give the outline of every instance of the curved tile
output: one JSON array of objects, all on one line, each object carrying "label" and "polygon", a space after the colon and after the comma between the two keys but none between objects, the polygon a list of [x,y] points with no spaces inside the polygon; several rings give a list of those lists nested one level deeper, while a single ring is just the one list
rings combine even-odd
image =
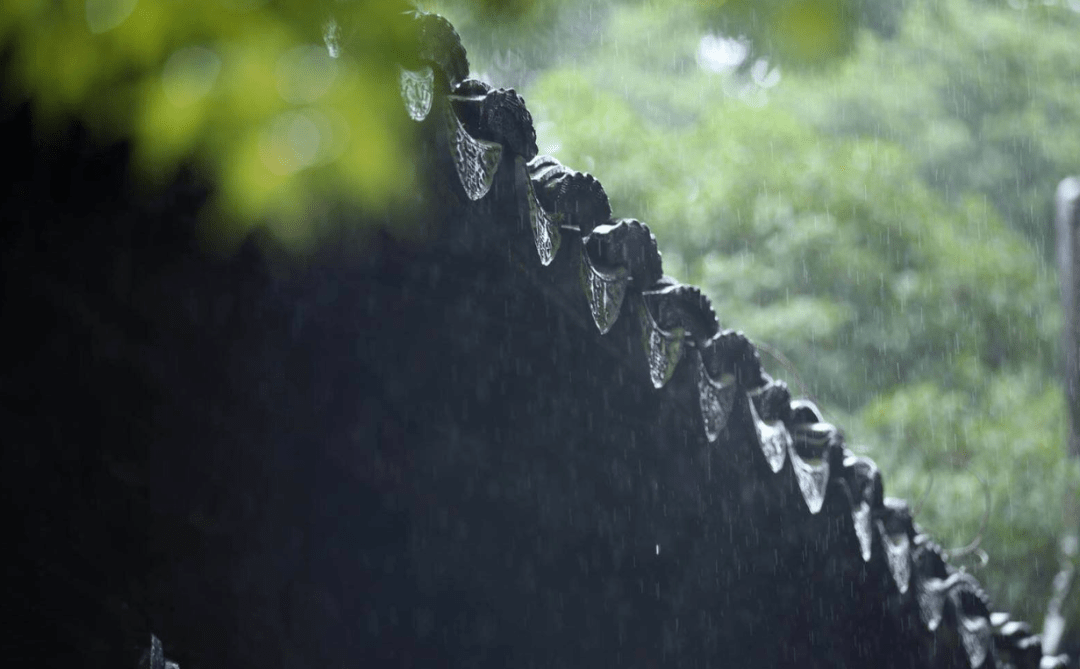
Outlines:
[{"label": "curved tile", "polygon": [[447,97],[467,131],[477,138],[501,144],[511,154],[530,160],[537,156],[536,135],[531,114],[528,110],[522,97],[513,89],[493,88],[482,82],[472,79],[466,79]]},{"label": "curved tile", "polygon": [[711,378],[719,378],[727,374],[734,376],[736,384],[741,388],[751,390],[761,388],[770,381],[764,373],[757,350],[741,331],[724,330],[713,337],[701,346],[703,362]]},{"label": "curved tile", "polygon": [[433,64],[438,68],[448,85],[448,89],[452,90],[469,75],[469,62],[466,52],[458,34],[450,22],[440,15],[418,11],[406,13],[412,20],[413,38],[416,44],[416,56],[419,60]]},{"label": "curved tile", "polygon": [[434,72],[430,66],[424,66],[418,70],[408,70],[403,67],[399,67],[399,85],[402,98],[409,116],[412,120],[420,122],[426,119],[432,108],[434,97]]},{"label": "curved tile", "polygon": [[911,539],[915,533],[909,507],[902,499],[885,498],[882,508],[875,513],[877,527],[888,567],[899,592],[904,595],[908,592],[911,578]]},{"label": "curved tile", "polygon": [[747,395],[748,403],[760,449],[773,472],[778,473],[782,468],[791,447],[791,437],[786,427],[782,421],[778,420],[767,421],[762,419],[759,415],[753,400]]},{"label": "curved tile", "polygon": [[920,618],[928,630],[932,632],[937,630],[943,618],[946,596],[948,585],[945,580],[931,577],[916,582],[916,598],[918,603]]},{"label": "curved tile", "polygon": [[662,261],[655,237],[645,224],[635,219],[620,219],[595,227],[584,239],[590,256],[595,264],[602,266],[623,267],[628,270],[630,281],[637,290],[644,291],[652,289],[662,279]]},{"label": "curved tile", "polygon": [[519,207],[520,215],[528,221],[529,227],[533,234],[533,240],[542,265],[547,266],[553,262],[561,243],[561,234],[559,229],[537,199],[533,183],[529,176],[525,159],[518,155],[515,159],[515,177],[517,190],[519,194]]},{"label": "curved tile", "polygon": [[887,532],[883,523],[880,520],[876,522],[881,542],[892,578],[901,594],[907,593],[910,580],[910,557],[909,552],[910,540],[906,534],[891,534]]},{"label": "curved tile", "polygon": [[577,228],[582,236],[588,236],[595,227],[610,222],[612,212],[608,198],[601,184],[592,175],[569,169],[550,156],[539,156],[529,161],[528,167],[537,192],[539,202],[557,224]]},{"label": "curved tile", "polygon": [[[738,397],[745,397],[760,449],[773,472],[780,471],[789,455],[805,503],[812,513],[820,513],[829,481],[835,478],[851,500],[850,512],[861,557],[869,563],[875,543],[880,543],[891,579],[901,595],[913,590],[917,605],[909,610],[933,631],[955,613],[956,632],[972,667],[987,666],[997,648],[1024,667],[1036,656],[1028,629],[992,618],[985,595],[973,578],[948,566],[940,549],[924,535],[918,534],[905,502],[884,498],[881,476],[873,461],[844,450],[839,430],[823,421],[820,410],[809,400],[792,401],[785,385],[764,373],[756,349],[740,331],[721,331],[709,301],[699,289],[662,278],[662,264],[655,239],[645,225],[633,219],[611,220],[610,202],[596,178],[567,168],[548,156],[535,156],[535,135],[525,102],[511,89],[494,91],[484,83],[465,79],[469,66],[454,32],[437,21],[427,21],[421,31],[423,44],[445,43],[450,55],[421,50],[422,59],[435,64],[445,73],[465,125],[450,111],[446,119],[456,168],[469,199],[479,199],[488,191],[503,150],[514,153],[520,212],[527,218],[542,265],[550,264],[558,248],[560,227],[575,228],[582,234],[581,281],[594,322],[603,334],[615,324],[630,289],[639,293],[636,304],[652,385],[658,389],[670,381],[687,348],[696,349],[696,389],[706,441],[715,442],[727,425]],[[426,101],[427,79],[403,81],[403,97],[413,119],[432,106]]]},{"label": "curved tile", "polygon": [[471,200],[479,200],[487,194],[491,187],[502,157],[502,144],[473,138],[466,130],[451,107],[447,104],[444,108],[445,131],[450,145],[453,162],[459,181],[467,197]]},{"label": "curved tile", "polygon": [[644,293],[637,307],[650,377],[653,387],[659,390],[670,380],[683,356],[685,328],[676,327],[669,331],[660,328],[652,314]]},{"label": "curved tile", "polygon": [[607,269],[601,269],[594,264],[585,245],[581,249],[581,281],[591,315],[601,334],[607,334],[618,319],[630,279],[628,268],[618,266]]},{"label": "curved tile", "polygon": [[807,399],[797,399],[790,402],[791,421],[794,423],[819,423],[824,421],[822,414],[818,407],[811,401]]},{"label": "curved tile", "polygon": [[839,448],[838,431],[835,426],[823,422],[794,424],[791,430],[792,442],[789,454],[802,496],[811,514],[817,514],[823,506],[831,470],[829,455],[830,448]]},{"label": "curved tile", "polygon": [[949,589],[949,601],[956,614],[958,632],[972,669],[978,669],[983,666],[993,651],[993,629],[989,621],[990,609],[986,594],[970,574],[958,572],[949,578],[952,583]]},{"label": "curved tile", "polygon": [[706,367],[700,350],[696,354],[699,404],[706,437],[711,444],[717,440],[721,432],[726,426],[732,410],[737,391],[737,387],[734,375],[730,373],[724,374],[718,379],[713,379]]},{"label": "curved tile", "polygon": [[863,560],[869,563],[873,550],[873,535],[872,512],[883,505],[883,488],[879,471],[873,460],[862,456],[857,456],[850,452],[846,452],[842,464],[842,478],[851,500],[851,512],[854,529]]}]

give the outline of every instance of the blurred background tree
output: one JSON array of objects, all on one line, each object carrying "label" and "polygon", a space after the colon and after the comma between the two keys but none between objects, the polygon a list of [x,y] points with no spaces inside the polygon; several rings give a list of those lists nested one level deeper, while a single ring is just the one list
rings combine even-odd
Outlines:
[{"label": "blurred background tree", "polygon": [[[666,272],[707,289],[725,326],[739,328],[792,360],[793,371],[773,364],[773,374],[792,381],[794,372],[853,443],[883,465],[888,494],[917,500],[934,480],[916,519],[947,545],[966,545],[979,530],[983,513],[980,477],[991,489],[990,521],[982,542],[991,559],[979,575],[1001,607],[1039,624],[1058,562],[1057,541],[1074,524],[1080,465],[1065,456],[1065,413],[1059,373],[1061,319],[1052,260],[1052,194],[1060,178],[1080,172],[1080,59],[1075,58],[1080,11],[1078,0],[727,0],[430,0],[420,6],[446,14],[461,32],[477,77],[522,91],[537,122],[541,151],[601,178],[617,215],[639,217],[651,224],[664,250]],[[396,62],[408,39],[399,17],[405,3],[380,0],[311,3],[294,0],[10,0],[0,4],[0,59],[5,101],[31,104],[41,141],[74,118],[105,141],[130,140],[142,186],[152,188],[191,166],[217,184],[203,229],[226,252],[257,225],[297,249],[308,248],[325,228],[346,220],[375,221],[407,199],[412,185],[409,129],[398,97]],[[1067,603],[1071,644],[1080,647],[1080,593]]]}]

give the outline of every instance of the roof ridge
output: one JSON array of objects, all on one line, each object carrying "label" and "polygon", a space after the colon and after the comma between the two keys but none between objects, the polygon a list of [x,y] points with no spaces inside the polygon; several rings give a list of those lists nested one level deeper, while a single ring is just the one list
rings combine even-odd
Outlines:
[{"label": "roof ridge", "polygon": [[512,156],[522,202],[518,209],[528,220],[541,265],[549,265],[559,250],[561,235],[580,236],[581,286],[600,335],[606,334],[620,317],[630,297],[642,331],[643,350],[655,389],[665,386],[680,364],[695,365],[702,432],[710,444],[717,441],[737,403],[743,403],[752,418],[760,450],[775,475],[789,459],[799,488],[810,514],[820,513],[827,486],[838,486],[846,500],[863,562],[884,565],[900,602],[899,611],[932,633],[943,624],[954,630],[972,667],[1013,667],[1031,669],[1065,666],[1064,656],[1043,658],[1037,636],[1024,624],[1009,621],[1007,613],[992,613],[989,597],[972,575],[949,564],[946,553],[914,524],[910,508],[905,501],[885,497],[881,473],[872,459],[850,452],[838,427],[826,422],[812,401],[792,398],[786,384],[764,373],[756,347],[741,331],[722,330],[708,297],[699,289],[663,275],[660,253],[649,227],[636,219],[614,218],[605,190],[595,177],[569,168],[550,156],[537,156],[532,118],[522,98],[512,89],[498,89],[468,77],[468,62],[457,34],[445,19],[416,11],[419,70],[402,72],[402,95],[412,119],[423,122],[417,102],[441,95],[435,80],[449,82],[445,127],[462,192],[472,201],[486,197],[505,151]]}]

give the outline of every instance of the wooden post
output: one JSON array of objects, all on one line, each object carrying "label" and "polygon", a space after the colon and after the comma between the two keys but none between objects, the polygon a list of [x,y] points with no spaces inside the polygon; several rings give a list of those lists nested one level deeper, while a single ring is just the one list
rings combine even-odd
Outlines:
[{"label": "wooden post", "polygon": [[1057,189],[1056,202],[1057,255],[1064,320],[1064,376],[1069,426],[1069,450],[1075,457],[1080,457],[1080,177],[1070,177],[1061,181]]}]

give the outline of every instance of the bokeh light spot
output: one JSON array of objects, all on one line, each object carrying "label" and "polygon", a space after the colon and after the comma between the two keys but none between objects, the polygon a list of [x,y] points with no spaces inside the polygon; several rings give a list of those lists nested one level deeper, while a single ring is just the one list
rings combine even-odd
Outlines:
[{"label": "bokeh light spot", "polygon": [[318,156],[321,142],[321,132],[318,124],[304,112],[287,110],[274,118],[264,131],[260,140],[260,156],[265,167],[276,175],[283,176],[290,174],[313,164]]},{"label": "bokeh light spot", "polygon": [[337,63],[324,47],[313,45],[305,45],[288,50],[280,57],[277,64],[277,84],[278,92],[285,101],[294,104],[311,104],[327,93],[337,76]]},{"label": "bokeh light spot", "polygon": [[207,47],[193,46],[180,49],[173,53],[165,63],[162,73],[162,82],[167,98],[176,106],[187,106],[207,95],[213,88],[221,69],[221,58]]},{"label": "bokeh light spot", "polygon": [[87,25],[91,33],[98,34],[108,31],[122,24],[131,14],[137,4],[137,0],[87,0],[85,4],[85,14]]}]

